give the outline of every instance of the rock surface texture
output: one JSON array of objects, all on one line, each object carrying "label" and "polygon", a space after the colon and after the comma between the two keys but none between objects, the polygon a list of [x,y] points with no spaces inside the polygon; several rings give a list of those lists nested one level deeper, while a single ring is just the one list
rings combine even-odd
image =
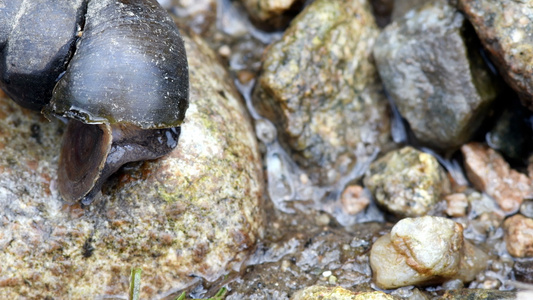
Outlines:
[{"label": "rock surface texture", "polygon": [[486,112],[497,95],[497,85],[479,53],[477,46],[468,37],[469,32],[462,14],[448,4],[446,0],[437,0],[429,3],[411,12],[388,26],[380,35],[375,45],[374,54],[383,83],[396,104],[400,113],[408,122],[417,139],[423,143],[442,150],[457,148],[469,139],[482,122]]},{"label": "rock surface texture", "polygon": [[241,0],[245,6],[252,20],[261,25],[276,29],[286,26],[291,19],[299,10],[302,6],[304,2],[303,0]]},{"label": "rock surface texture", "polygon": [[348,290],[340,287],[312,286],[301,290],[295,293],[291,299],[292,300],[317,300],[321,299],[336,300],[393,300],[393,297],[385,293],[380,291],[370,292],[363,292],[359,293]]},{"label": "rock surface texture", "polygon": [[307,171],[313,183],[327,185],[337,182],[340,177],[348,173],[358,161],[363,161],[389,140],[389,121],[387,100],[384,96],[373,60],[371,50],[379,32],[366,0],[333,1],[319,0],[309,5],[293,21],[281,40],[271,45],[265,56],[261,75],[254,93],[254,103],[261,113],[275,124],[280,134],[281,143],[293,156],[298,165]]},{"label": "rock surface texture", "polygon": [[533,78],[531,68],[531,62],[533,58],[533,37],[531,33],[533,29],[533,7],[530,1],[506,0],[459,0],[458,6],[465,14],[474,27],[479,37],[501,74],[507,82],[519,95],[524,104],[533,111]]},{"label": "rock surface texture", "polygon": [[533,257],[533,219],[522,216],[524,215],[517,214],[505,220],[503,227],[505,231],[505,238],[507,250],[512,256],[517,257]]},{"label": "rock surface texture", "polygon": [[31,298],[54,298],[85,299],[90,295],[97,298],[113,296],[125,298],[128,291],[130,268],[142,267],[142,299],[149,299],[168,295],[191,284],[200,277],[212,280],[234,268],[238,268],[262,232],[261,202],[263,187],[260,159],[252,127],[238,96],[223,67],[217,63],[215,54],[200,39],[185,37],[186,50],[189,55],[191,86],[190,93],[191,103],[177,148],[169,155],[161,159],[131,166],[116,176],[104,190],[101,199],[86,208],[66,205],[59,197],[55,188],[56,173],[61,131],[65,128],[57,122],[48,123],[37,113],[25,111],[4,98],[0,103],[0,146],[2,153],[0,162],[0,299]]},{"label": "rock surface texture", "polygon": [[390,212],[398,216],[421,216],[427,214],[430,210],[441,198],[444,194],[449,192],[450,187],[450,183],[444,171],[440,166],[436,158],[429,154],[421,152],[411,147],[405,147],[401,149],[389,152],[383,157],[372,163],[364,178],[364,184],[373,194],[377,202]]},{"label": "rock surface texture", "polygon": [[531,179],[525,175],[512,169],[499,153],[488,147],[478,143],[469,143],[461,147],[464,159],[467,176],[471,183],[479,190],[484,192],[493,197],[504,212],[509,213],[516,212],[519,208],[524,199],[533,197],[533,187]]},{"label": "rock surface texture", "polygon": [[375,282],[381,288],[388,289],[411,285],[424,285],[437,283],[452,279],[458,279],[464,282],[472,281],[477,274],[486,267],[488,256],[463,238],[463,227],[459,224],[446,218],[425,216],[418,218],[406,218],[401,220],[392,228],[391,233],[381,237],[373,244],[370,255],[370,264],[372,268]]}]

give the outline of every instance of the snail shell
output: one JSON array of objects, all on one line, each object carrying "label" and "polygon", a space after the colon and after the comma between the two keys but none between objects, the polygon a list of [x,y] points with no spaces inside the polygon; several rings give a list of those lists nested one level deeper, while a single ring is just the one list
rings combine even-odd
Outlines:
[{"label": "snail shell", "polygon": [[[188,106],[189,86],[188,67],[183,40],[174,22],[155,0],[66,0],[48,1],[42,0],[24,1],[18,0],[4,6],[0,13],[7,18],[0,20],[0,54],[5,60],[0,66],[1,76],[0,85],[12,98],[23,106],[34,109],[41,109],[45,115],[63,117],[70,119],[65,133],[59,160],[58,183],[60,194],[68,202],[80,201],[86,205],[91,203],[107,178],[125,163],[133,161],[153,159],[163,156],[176,147],[180,131],[179,127],[183,120]],[[41,62],[26,64],[28,57]],[[60,41],[52,43],[47,40],[60,36]]]},{"label": "snail shell", "polygon": [[45,108],[45,112],[77,119],[85,123],[129,123],[145,129],[177,127],[181,124],[188,104],[188,69],[183,41],[173,21],[155,0],[100,0],[89,1],[82,37],[78,40],[75,52],[64,75],[55,86],[50,104]]},{"label": "snail shell", "polygon": [[41,110],[44,105],[50,101],[53,89],[60,74],[65,71],[69,59],[75,46],[76,34],[80,27],[85,11],[84,0],[47,1],[37,0],[32,1],[12,0],[0,0],[0,87],[15,101],[21,106],[35,110]]}]

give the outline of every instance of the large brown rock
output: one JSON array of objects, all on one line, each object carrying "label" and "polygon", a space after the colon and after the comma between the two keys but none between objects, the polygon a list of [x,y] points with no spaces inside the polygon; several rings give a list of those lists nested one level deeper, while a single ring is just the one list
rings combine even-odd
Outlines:
[{"label": "large brown rock", "polygon": [[533,8],[530,1],[504,0],[459,0],[458,6],[465,14],[474,27],[484,46],[488,51],[492,60],[509,85],[518,93],[523,102],[529,109],[533,110],[533,78],[531,70],[531,63],[533,59],[533,37],[531,33],[533,29]]},{"label": "large brown rock", "polygon": [[353,168],[357,162],[366,160],[389,140],[389,120],[387,100],[384,96],[373,60],[371,50],[379,31],[375,23],[366,0],[333,1],[319,0],[309,5],[293,21],[281,40],[271,45],[265,55],[261,75],[254,93],[254,102],[260,113],[273,122],[278,129],[282,146],[291,153],[297,164],[305,170],[313,183],[323,185],[329,185],[337,182]]},{"label": "large brown rock", "polygon": [[190,105],[177,149],[164,158],[135,165],[123,170],[104,189],[103,197],[85,209],[77,205],[68,206],[59,197],[56,188],[56,172],[61,132],[65,127],[58,122],[49,123],[37,113],[25,111],[6,99],[0,101],[0,169],[2,174],[0,182],[0,299],[33,298],[83,299],[113,296],[127,297],[130,270],[133,266],[142,268],[142,298],[147,299],[167,295],[191,284],[201,277],[212,281],[234,268],[238,268],[262,233],[262,217],[261,202],[263,187],[260,159],[254,134],[249,119],[225,70],[217,61],[214,53],[199,39],[184,37],[190,65]]}]

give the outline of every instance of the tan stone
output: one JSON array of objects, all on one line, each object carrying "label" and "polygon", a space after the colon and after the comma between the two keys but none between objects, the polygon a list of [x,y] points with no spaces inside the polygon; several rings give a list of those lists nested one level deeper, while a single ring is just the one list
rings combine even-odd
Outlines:
[{"label": "tan stone", "polygon": [[465,194],[461,193],[455,193],[445,196],[444,199],[445,199],[447,204],[446,213],[448,216],[455,217],[461,217],[465,216],[468,208],[468,200]]},{"label": "tan stone", "polygon": [[510,213],[517,211],[525,198],[529,198],[533,196],[532,182],[527,176],[512,169],[499,153],[484,145],[477,143],[470,143],[460,147],[464,157],[465,166],[468,178],[475,188],[486,193],[495,199],[503,211]]},{"label": "tan stone", "polygon": [[507,245],[507,250],[512,256],[517,257],[533,257],[533,219],[517,214],[505,220],[503,225],[505,232],[505,240]]},{"label": "tan stone", "polygon": [[346,187],[341,196],[341,201],[343,209],[345,212],[351,215],[355,215],[362,211],[369,205],[370,201],[369,197],[364,191],[363,187],[356,185],[351,185]]}]

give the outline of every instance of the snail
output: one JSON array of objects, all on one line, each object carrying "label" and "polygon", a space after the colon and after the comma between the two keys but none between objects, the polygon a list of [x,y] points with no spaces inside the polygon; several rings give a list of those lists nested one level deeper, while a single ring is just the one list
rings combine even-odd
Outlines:
[{"label": "snail", "polygon": [[168,153],[177,146],[181,124],[188,106],[189,88],[188,64],[183,40],[176,25],[163,8],[154,0],[0,0],[0,86],[15,102],[27,108],[41,111],[47,117],[55,116],[68,121],[61,148],[58,169],[58,187],[60,194],[65,201],[72,203],[80,200],[83,206],[91,204],[100,191],[104,181],[125,163],[158,158]]}]

